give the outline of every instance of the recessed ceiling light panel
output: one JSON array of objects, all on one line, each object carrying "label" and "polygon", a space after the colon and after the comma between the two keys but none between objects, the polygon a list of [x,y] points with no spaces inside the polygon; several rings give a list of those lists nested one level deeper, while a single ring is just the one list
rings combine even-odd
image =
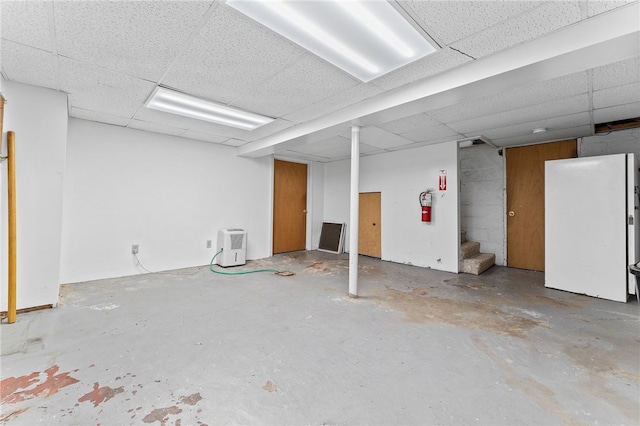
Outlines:
[{"label": "recessed ceiling light panel", "polygon": [[149,108],[223,125],[238,128],[244,130],[252,130],[269,123],[273,121],[273,118],[267,117],[233,108],[220,104],[175,91],[162,87],[157,87],[152,94],[145,106]]},{"label": "recessed ceiling light panel", "polygon": [[417,30],[390,4],[383,0],[325,0],[321,1],[283,0],[251,1],[243,0],[226,0],[228,5],[347,72],[362,81],[367,82],[436,51],[435,47]]}]

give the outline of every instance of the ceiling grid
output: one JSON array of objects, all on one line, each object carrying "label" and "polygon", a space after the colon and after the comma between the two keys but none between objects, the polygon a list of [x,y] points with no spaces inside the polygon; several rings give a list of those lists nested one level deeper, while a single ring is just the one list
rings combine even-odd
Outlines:
[{"label": "ceiling grid", "polygon": [[[0,1],[1,23],[0,42],[1,74],[7,80],[63,91],[69,94],[69,113],[71,117],[235,147],[240,155],[256,156],[276,154],[316,161],[333,161],[348,157],[349,124],[362,123],[361,156],[480,136],[488,137],[498,148],[592,135],[594,123],[637,118],[640,114],[640,8],[637,0],[498,1],[494,0],[466,1],[398,0],[393,3],[405,16],[441,46],[436,52],[365,84],[228,6],[224,1],[72,2],[55,0],[48,2]],[[272,123],[250,132],[147,109],[144,104],[157,86],[166,86],[191,95],[275,118]],[[544,48],[565,50],[559,55],[544,52]],[[548,127],[545,134],[532,134],[537,127]],[[527,52],[531,59],[522,60],[519,52]],[[635,46],[626,35],[635,37]]]}]

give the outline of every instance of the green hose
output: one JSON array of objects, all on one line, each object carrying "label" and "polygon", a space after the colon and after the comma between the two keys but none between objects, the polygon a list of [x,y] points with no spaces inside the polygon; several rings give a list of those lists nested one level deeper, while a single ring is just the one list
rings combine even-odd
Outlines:
[{"label": "green hose", "polygon": [[225,275],[240,275],[261,272],[269,272],[269,271],[277,273],[283,273],[279,270],[274,268],[267,268],[252,270],[232,272],[217,270],[213,268],[213,264],[216,257],[221,253],[222,253],[223,249],[220,249],[213,257],[210,263],[210,270],[215,273]]}]

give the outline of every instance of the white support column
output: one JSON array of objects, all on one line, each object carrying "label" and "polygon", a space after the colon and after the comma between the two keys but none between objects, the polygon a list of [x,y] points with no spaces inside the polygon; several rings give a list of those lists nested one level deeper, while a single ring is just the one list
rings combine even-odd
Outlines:
[{"label": "white support column", "polygon": [[358,245],[359,213],[359,172],[360,150],[359,144],[360,130],[360,126],[352,124],[351,157],[350,214],[349,251],[349,296],[355,298],[358,296],[358,255],[359,250]]}]

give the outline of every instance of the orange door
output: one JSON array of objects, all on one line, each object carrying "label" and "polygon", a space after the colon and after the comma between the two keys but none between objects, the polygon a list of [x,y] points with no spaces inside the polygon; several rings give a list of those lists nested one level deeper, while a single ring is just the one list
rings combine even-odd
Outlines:
[{"label": "orange door", "polygon": [[358,240],[359,254],[380,258],[381,256],[381,192],[376,192],[372,193],[359,193],[359,236]]},{"label": "orange door", "polygon": [[307,165],[279,160],[274,160],[274,184],[273,239],[273,254],[301,250],[306,248]]},{"label": "orange door", "polygon": [[571,158],[577,157],[577,140],[558,142],[506,149],[507,235],[507,266],[512,267],[538,271],[545,271],[545,260],[544,193],[544,163],[548,160]]}]

